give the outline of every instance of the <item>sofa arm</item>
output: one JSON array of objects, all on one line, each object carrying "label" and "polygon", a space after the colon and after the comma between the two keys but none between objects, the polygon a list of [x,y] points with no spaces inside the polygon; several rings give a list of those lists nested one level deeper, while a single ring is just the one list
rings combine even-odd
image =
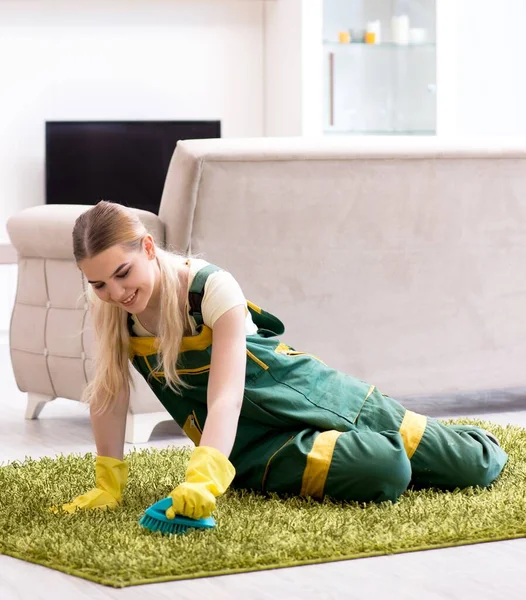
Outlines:
[{"label": "sofa arm", "polygon": [[[88,309],[84,299],[85,281],[74,260],[72,245],[72,230],[76,219],[89,206],[67,205],[43,205],[27,209],[9,219],[7,227],[12,243],[18,252],[18,283],[10,330],[10,347],[12,364],[18,387],[24,392],[79,400],[90,375],[93,356],[93,339]],[[137,211],[142,221],[157,241],[164,242],[164,227],[159,218],[151,212]]]},{"label": "sofa arm", "polygon": [[[76,218],[91,207],[84,205],[57,205],[49,204],[28,208],[13,216],[8,220],[7,229],[12,243],[21,257],[40,257],[44,258],[73,260],[72,241],[72,231]],[[147,229],[158,243],[164,244],[164,225],[157,215],[144,210],[132,209],[139,217]]]}]

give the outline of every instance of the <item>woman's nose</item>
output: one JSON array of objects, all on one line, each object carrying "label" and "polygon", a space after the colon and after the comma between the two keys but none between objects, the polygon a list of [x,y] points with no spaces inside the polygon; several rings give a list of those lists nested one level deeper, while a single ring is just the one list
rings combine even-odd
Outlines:
[{"label": "woman's nose", "polygon": [[112,301],[117,302],[121,302],[124,298],[125,300],[125,290],[123,286],[118,284],[119,283],[113,283],[113,284],[109,289],[110,296]]}]

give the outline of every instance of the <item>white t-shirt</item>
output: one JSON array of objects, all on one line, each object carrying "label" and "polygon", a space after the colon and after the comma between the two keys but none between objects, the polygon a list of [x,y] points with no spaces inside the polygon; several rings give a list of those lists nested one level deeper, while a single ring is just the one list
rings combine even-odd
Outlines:
[{"label": "white t-shirt", "polygon": [[[236,306],[244,305],[246,312],[245,327],[246,335],[257,334],[257,327],[254,323],[247,307],[247,302],[239,284],[228,271],[217,271],[209,275],[205,284],[201,307],[204,324],[213,329],[215,322],[225,313]],[[188,289],[190,289],[196,273],[211,263],[201,259],[189,259]],[[151,333],[144,328],[137,317],[132,314],[134,332],[137,336],[146,337],[152,337]],[[187,297],[186,304],[186,309],[192,329],[192,334],[195,334],[197,325],[195,321],[189,314],[190,309]]]}]

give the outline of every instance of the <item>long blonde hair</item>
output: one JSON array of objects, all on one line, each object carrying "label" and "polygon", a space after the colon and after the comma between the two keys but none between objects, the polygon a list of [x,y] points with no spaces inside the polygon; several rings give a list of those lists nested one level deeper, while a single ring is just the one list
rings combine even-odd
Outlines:
[{"label": "long blonde hair", "polygon": [[[82,400],[89,403],[99,413],[104,412],[122,390],[128,390],[131,382],[129,355],[130,338],[128,328],[128,313],[122,308],[101,300],[96,294],[86,292],[91,311],[96,339],[94,376],[84,391]],[[77,265],[84,259],[91,258],[116,245],[120,245],[130,251],[141,252],[143,239],[148,232],[136,214],[117,203],[102,201],[77,218],[73,231],[73,251]],[[177,266],[178,255],[163,250],[156,245],[156,255],[160,271],[160,314],[157,350],[167,386],[177,392],[185,386],[178,376],[176,366],[184,328],[184,317],[179,305],[179,295],[180,285]]]}]

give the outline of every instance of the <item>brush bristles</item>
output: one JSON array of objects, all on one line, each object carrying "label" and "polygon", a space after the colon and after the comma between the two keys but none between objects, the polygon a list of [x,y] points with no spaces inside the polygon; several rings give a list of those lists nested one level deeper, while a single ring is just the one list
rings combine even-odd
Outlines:
[{"label": "brush bristles", "polygon": [[154,518],[144,514],[139,523],[143,526],[154,532],[160,531],[163,534],[177,534],[181,535],[187,533],[191,527],[177,523],[168,523]]}]

